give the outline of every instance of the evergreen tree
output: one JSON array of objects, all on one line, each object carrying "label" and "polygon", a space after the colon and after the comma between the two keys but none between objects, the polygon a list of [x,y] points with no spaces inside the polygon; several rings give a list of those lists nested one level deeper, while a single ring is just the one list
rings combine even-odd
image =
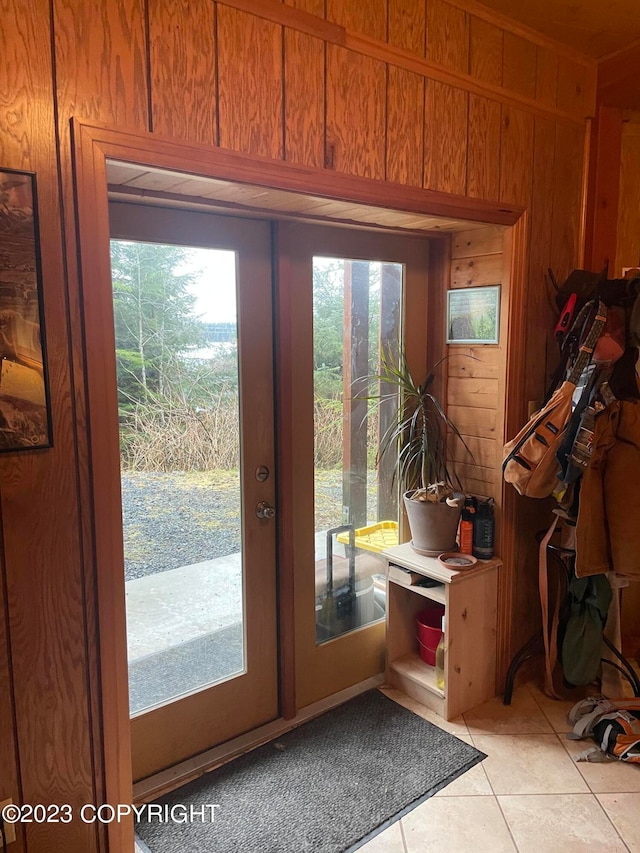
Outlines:
[{"label": "evergreen tree", "polygon": [[179,354],[191,347],[205,344],[205,326],[194,313],[195,298],[188,289],[197,279],[198,272],[177,272],[189,259],[189,250],[178,246],[114,240],[111,244],[111,252],[117,365],[120,402],[124,407],[148,399],[150,395],[166,395],[185,365]]}]

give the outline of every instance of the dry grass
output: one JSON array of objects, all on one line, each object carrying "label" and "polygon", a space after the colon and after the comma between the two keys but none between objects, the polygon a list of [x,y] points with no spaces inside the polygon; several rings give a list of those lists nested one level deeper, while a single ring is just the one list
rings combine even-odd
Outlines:
[{"label": "dry grass", "polygon": [[[179,402],[169,400],[137,405],[121,427],[121,446],[122,466],[124,470],[151,472],[235,470],[239,467],[238,416],[238,398],[226,393],[213,402],[209,408],[195,411]],[[340,401],[317,399],[314,408],[315,438],[315,468],[322,470],[340,469],[342,465],[343,443],[342,405]],[[368,420],[368,446],[375,449],[377,420],[375,415]],[[369,466],[373,465],[375,451],[369,451]]]}]

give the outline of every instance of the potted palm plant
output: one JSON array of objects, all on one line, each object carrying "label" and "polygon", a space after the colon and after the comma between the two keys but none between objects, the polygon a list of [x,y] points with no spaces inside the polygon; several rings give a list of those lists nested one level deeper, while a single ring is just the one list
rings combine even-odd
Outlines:
[{"label": "potted palm plant", "polygon": [[433,556],[456,548],[456,535],[464,501],[461,484],[447,452],[447,431],[458,437],[468,451],[466,443],[431,390],[438,367],[446,360],[447,356],[439,360],[421,383],[416,382],[408,366],[405,353],[402,349],[396,359],[384,352],[381,359],[381,373],[372,378],[382,383],[383,391],[370,397],[379,406],[386,400],[393,400],[397,406],[396,414],[381,440],[377,458],[378,462],[390,452],[394,456],[394,476],[400,483],[412,538],[411,545],[417,553]]}]

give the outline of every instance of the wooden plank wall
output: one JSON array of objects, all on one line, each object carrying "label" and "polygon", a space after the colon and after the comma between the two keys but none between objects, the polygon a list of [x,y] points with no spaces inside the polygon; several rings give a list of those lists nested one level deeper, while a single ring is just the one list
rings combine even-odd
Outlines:
[{"label": "wooden plank wall", "polygon": [[[500,506],[502,486],[499,468],[503,443],[502,433],[504,405],[503,393],[506,370],[507,342],[502,335],[497,345],[474,345],[452,344],[447,346],[447,402],[449,415],[463,437],[468,449],[455,437],[450,438],[450,450],[465,492],[484,497],[493,497]],[[450,287],[454,289],[500,284],[503,305],[508,298],[508,281],[505,282],[503,250],[504,228],[497,226],[456,233],[451,242]]]},{"label": "wooden plank wall", "polygon": [[[461,0],[325,0],[31,0],[1,0],[0,125],[0,166],[36,170],[40,197],[45,311],[51,376],[55,445],[51,450],[0,457],[0,502],[2,515],[0,669],[0,796],[31,802],[89,802],[100,797],[102,770],[90,502],[88,498],[87,441],[69,118],[76,117],[286,160],[311,167],[521,205],[529,210],[530,242],[527,309],[529,336],[522,394],[523,419],[527,400],[540,398],[545,376],[546,335],[550,320],[544,271],[550,263],[560,278],[571,270],[578,253],[584,119],[593,112],[594,66],[587,60],[472,4],[472,14]],[[70,824],[28,826],[29,852],[106,849],[106,836],[77,820]],[[524,523],[516,608],[528,613],[532,544]],[[515,618],[514,644],[528,631],[527,619]],[[476,376],[461,381],[486,384],[492,377]],[[522,506],[522,518],[529,519],[537,510]],[[21,835],[13,853],[23,853],[25,838]]]},{"label": "wooden plank wall", "polygon": [[622,140],[620,162],[619,196],[615,269],[611,273],[612,277],[622,276],[622,267],[640,266],[640,113],[634,113],[626,116],[622,126]]},{"label": "wooden plank wall", "polygon": [[[616,254],[615,269],[611,276],[621,276],[623,267],[640,266],[640,112],[631,112],[624,115],[620,161],[619,200],[617,227]],[[632,584],[622,595],[622,620],[621,624],[625,652],[636,656],[640,655],[640,630],[638,626],[638,613],[640,613],[640,584]]]}]

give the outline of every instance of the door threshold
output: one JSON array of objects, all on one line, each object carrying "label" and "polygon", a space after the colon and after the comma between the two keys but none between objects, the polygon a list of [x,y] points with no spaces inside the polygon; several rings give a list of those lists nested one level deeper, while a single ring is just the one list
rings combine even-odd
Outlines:
[{"label": "door threshold", "polygon": [[176,765],[138,782],[133,785],[133,799],[136,804],[146,803],[172,791],[179,787],[256,748],[368,690],[375,688],[384,682],[384,674],[379,674],[305,707],[292,719],[279,718]]}]

